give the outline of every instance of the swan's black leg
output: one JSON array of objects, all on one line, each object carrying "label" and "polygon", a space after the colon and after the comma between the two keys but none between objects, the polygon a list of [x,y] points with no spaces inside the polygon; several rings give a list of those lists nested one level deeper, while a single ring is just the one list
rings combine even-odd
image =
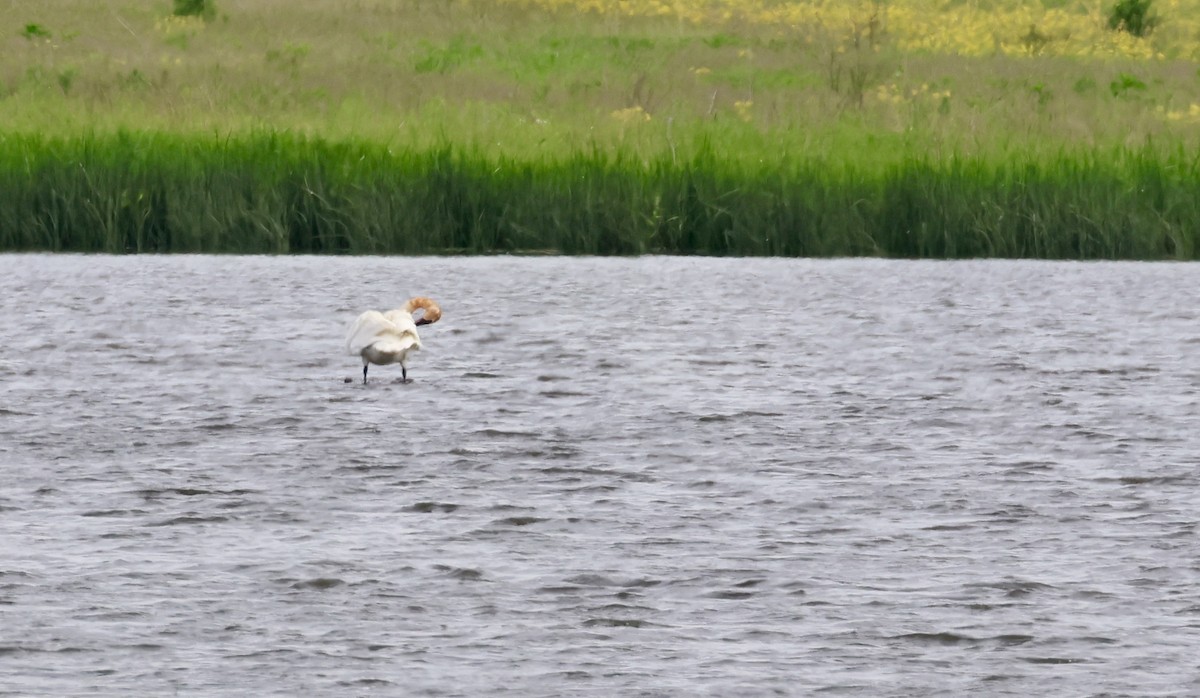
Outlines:
[{"label": "swan's black leg", "polygon": [[364,364],[363,371],[363,383],[366,384],[367,382],[367,375],[369,364]]},{"label": "swan's black leg", "polygon": [[408,381],[406,368],[402,366],[402,382],[407,383]]}]

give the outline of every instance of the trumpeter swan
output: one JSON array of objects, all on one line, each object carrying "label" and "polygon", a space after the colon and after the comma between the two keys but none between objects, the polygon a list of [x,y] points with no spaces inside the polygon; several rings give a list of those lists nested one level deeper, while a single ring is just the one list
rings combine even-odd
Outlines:
[{"label": "trumpeter swan", "polygon": [[[361,356],[363,363],[363,383],[367,382],[369,364],[384,365],[399,363],[402,369],[402,381],[407,383],[407,363],[410,352],[421,349],[421,342],[416,327],[436,322],[441,316],[441,310],[437,303],[428,297],[413,297],[401,307],[383,313],[373,310],[364,312],[358,317],[349,330],[346,340],[346,349],[349,354]],[[424,311],[415,321],[412,314],[417,308]]]}]

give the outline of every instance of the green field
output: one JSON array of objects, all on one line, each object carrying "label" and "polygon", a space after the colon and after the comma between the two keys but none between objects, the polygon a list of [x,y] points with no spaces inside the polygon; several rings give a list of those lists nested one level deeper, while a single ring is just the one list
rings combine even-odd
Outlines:
[{"label": "green field", "polygon": [[[219,0],[210,19],[174,17],[171,3],[57,1],[48,7],[11,3],[0,12],[11,32],[0,43],[0,249],[115,252],[434,253],[549,252],[599,254],[669,253],[735,255],[1194,259],[1200,230],[1200,71],[1190,49],[1164,45],[1158,59],[1031,54],[948,55],[902,48],[889,31],[856,25],[780,26],[733,20],[711,23],[574,11],[549,12],[498,2],[319,0],[300,4]],[[1170,15],[1163,15],[1158,32],[1170,38]]]}]

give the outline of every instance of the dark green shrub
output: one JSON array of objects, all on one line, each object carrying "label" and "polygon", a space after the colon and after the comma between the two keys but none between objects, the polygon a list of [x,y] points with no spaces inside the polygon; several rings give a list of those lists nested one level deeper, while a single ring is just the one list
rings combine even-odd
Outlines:
[{"label": "dark green shrub", "polygon": [[33,23],[26,25],[22,35],[28,40],[32,40],[36,38],[48,39],[51,37],[51,33],[44,28],[37,24]]},{"label": "dark green shrub", "polygon": [[1108,23],[1111,29],[1126,32],[1138,37],[1143,37],[1149,34],[1157,23],[1159,19],[1151,13],[1152,0],[1120,0],[1113,7],[1110,12]]},{"label": "dark green shrub", "polygon": [[1146,83],[1135,76],[1125,73],[1120,73],[1110,84],[1110,91],[1114,97],[1128,96],[1131,92],[1145,92],[1147,88]]},{"label": "dark green shrub", "polygon": [[214,18],[216,11],[214,3],[210,0],[174,0],[174,9],[173,14],[177,16],[198,16],[208,21]]}]

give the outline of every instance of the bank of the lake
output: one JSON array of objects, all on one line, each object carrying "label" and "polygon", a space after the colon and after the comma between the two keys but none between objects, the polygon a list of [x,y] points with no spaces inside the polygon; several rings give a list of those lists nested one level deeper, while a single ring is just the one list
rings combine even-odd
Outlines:
[{"label": "bank of the lake", "polygon": [[930,0],[857,3],[721,1],[499,0],[314,0],[299,7],[235,0],[118,5],[62,0],[47,6],[17,4],[0,11],[13,28],[0,45],[0,251],[43,251],[402,254],[526,252],[620,255],[651,253],[722,255],[1193,259],[1200,216],[1196,162],[1200,147],[1200,0],[1157,2],[1152,29],[1139,34],[1110,22],[1108,0],[940,4]]}]

